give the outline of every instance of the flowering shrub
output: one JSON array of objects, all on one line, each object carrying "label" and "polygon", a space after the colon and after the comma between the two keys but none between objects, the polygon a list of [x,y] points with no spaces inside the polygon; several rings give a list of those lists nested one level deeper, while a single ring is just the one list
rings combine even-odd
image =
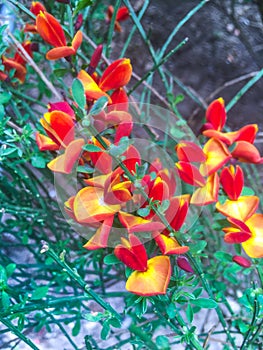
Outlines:
[{"label": "flowering shrub", "polygon": [[[204,121],[197,139],[182,118],[176,115],[176,105],[171,103],[170,110],[144,103],[131,95],[127,87],[136,69],[129,58],[123,57],[110,61],[104,56],[102,43],[91,49],[85,41],[91,41],[83,29],[87,9],[92,8],[92,1],[79,1],[72,7],[69,1],[60,1],[53,13],[45,3],[33,2],[29,9],[10,0],[28,17],[20,35],[9,33],[10,40],[15,44],[16,52],[12,54],[9,47],[3,47],[0,77],[3,82],[1,118],[4,126],[1,131],[6,138],[2,146],[1,156],[6,162],[4,169],[17,184],[24,181],[33,195],[32,205],[25,209],[25,244],[32,250],[37,261],[41,261],[43,255],[47,256],[42,273],[39,267],[40,285],[33,283],[30,290],[24,290],[20,299],[11,290],[8,280],[17,267],[10,261],[2,267],[2,323],[29,346],[34,349],[39,349],[23,332],[24,327],[31,326],[25,315],[38,309],[47,313],[41,299],[46,298],[47,306],[62,314],[53,292],[65,294],[61,301],[65,299],[79,310],[83,307],[81,299],[86,292],[86,298],[95,300],[104,311],[94,312],[90,306],[84,315],[87,321],[102,323],[101,338],[106,339],[113,328],[121,328],[123,315],[129,315],[133,320],[129,330],[133,337],[121,340],[117,337],[117,349],[124,344],[133,344],[139,348],[168,349],[180,342],[192,349],[202,349],[208,342],[214,328],[202,334],[192,324],[194,317],[204,309],[213,309],[225,335],[225,349],[239,349],[234,333],[244,334],[239,348],[246,349],[260,344],[262,289],[263,219],[259,198],[246,183],[245,174],[250,164],[263,164],[263,159],[254,144],[258,128],[256,124],[245,125],[236,131],[229,131],[226,126],[227,114],[224,99],[220,97],[212,101],[206,108]],[[49,100],[46,109],[37,121],[27,103],[21,106],[30,114],[30,122],[21,129],[3,113],[10,101],[12,110],[22,119],[17,124],[24,125],[27,121],[11,99],[12,95],[38,104],[35,99],[23,93],[23,89],[30,91],[30,79],[35,71],[41,77],[38,83],[39,95],[46,95]],[[123,1],[127,6],[108,6],[105,25],[110,25],[108,39],[112,40],[114,31],[121,32],[120,22],[128,20],[130,15],[140,31],[141,26],[129,2]],[[245,306],[251,320],[244,322],[242,316],[235,316],[227,297],[233,293],[239,281],[234,277],[237,273],[253,280],[253,289],[249,284],[239,299],[240,305]],[[116,295],[126,299],[123,314],[104,300],[108,292],[103,282],[106,276],[115,283],[126,280],[125,285],[121,284]],[[4,218],[4,233],[21,210],[12,210],[13,193],[8,186],[1,199],[7,202],[7,212],[12,218]],[[45,187],[50,173],[54,173],[57,204],[49,203],[51,190]],[[97,282],[88,287],[84,279],[88,268],[98,275]],[[76,322],[71,334],[76,337],[80,330],[81,311],[77,311],[71,321]],[[35,314],[37,331],[44,327],[51,331],[47,316],[41,324],[40,317]],[[29,245],[28,230],[33,227],[38,249]],[[93,337],[85,336],[86,349],[98,348]],[[68,277],[77,283],[81,290],[67,289]],[[66,262],[70,249],[75,251],[72,269]],[[78,348],[68,333],[61,328],[73,348]],[[149,73],[158,69],[169,57],[169,53]],[[149,333],[139,328],[142,320],[149,328]],[[221,306],[225,305],[230,313],[231,323]],[[58,217],[59,206],[68,224]],[[62,9],[65,16],[59,20],[57,9]],[[166,330],[156,337],[160,325]],[[63,269],[60,276],[53,262]],[[58,324],[51,311],[50,320]],[[197,6],[196,11],[205,4],[204,0]],[[13,133],[5,129],[6,125],[13,128]],[[65,240],[64,229],[70,232]],[[11,321],[18,317],[18,325]],[[50,231],[55,238],[49,238]],[[43,73],[47,66],[48,74]],[[13,284],[19,284],[15,278]]]}]

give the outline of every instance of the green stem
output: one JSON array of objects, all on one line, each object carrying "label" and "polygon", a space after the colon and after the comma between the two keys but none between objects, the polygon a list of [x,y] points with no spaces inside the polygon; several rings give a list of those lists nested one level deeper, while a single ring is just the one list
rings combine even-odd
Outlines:
[{"label": "green stem", "polygon": [[253,316],[251,322],[251,323],[247,332],[244,337],[243,341],[241,345],[240,350],[245,350],[248,348],[249,340],[249,339],[253,332],[255,325],[257,321],[257,319],[259,312],[260,307],[257,298],[255,298],[254,303],[254,309]]},{"label": "green stem", "polygon": [[185,45],[188,40],[188,38],[186,38],[180,43],[166,55],[163,59],[159,61],[159,63],[154,65],[136,84],[128,91],[128,95],[129,95],[140,85],[153,73],[154,73],[156,69],[157,69],[162,65],[175,53],[184,45]]},{"label": "green stem", "polygon": [[227,105],[226,107],[226,111],[229,112],[234,106],[241,97],[263,76],[263,67],[258,73],[243,86],[240,90],[232,99]]},{"label": "green stem", "polygon": [[110,54],[111,49],[111,45],[114,31],[115,23],[117,15],[117,12],[120,6],[121,2],[121,0],[116,0],[115,6],[114,7],[114,11],[112,16],[110,25],[108,33],[107,43],[105,55],[108,59]]},{"label": "green stem", "polygon": [[41,251],[46,252],[47,256],[51,257],[69,276],[70,277],[77,282],[80,287],[98,303],[102,308],[106,310],[110,313],[117,319],[121,322],[121,317],[119,313],[114,310],[111,305],[106,302],[96,293],[89,287],[86,283],[66,262],[61,260],[58,255],[54,252],[54,250],[48,247],[46,243],[45,242]]},{"label": "green stem", "polygon": [[13,333],[20,339],[30,347],[31,349],[36,350],[40,350],[34,343],[21,332],[19,331],[17,327],[12,324],[9,320],[5,319],[1,316],[0,317],[0,322],[1,322]]},{"label": "green stem", "polygon": [[154,350],[158,350],[159,349],[156,345],[151,339],[148,335],[147,333],[146,333],[141,329],[137,327],[133,324],[129,327],[129,331],[139,338],[143,341],[144,345],[148,347],[148,349]]}]

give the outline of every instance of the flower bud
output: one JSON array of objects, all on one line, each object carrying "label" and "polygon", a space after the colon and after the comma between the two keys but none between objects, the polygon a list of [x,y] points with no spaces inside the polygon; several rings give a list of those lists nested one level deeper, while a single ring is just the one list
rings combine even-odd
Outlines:
[{"label": "flower bud", "polygon": [[249,268],[251,266],[251,262],[247,259],[241,256],[233,256],[232,260],[239,265],[245,268]]},{"label": "flower bud", "polygon": [[194,272],[191,266],[186,257],[182,256],[179,256],[177,259],[177,263],[178,267],[185,271],[189,273],[194,273]]}]

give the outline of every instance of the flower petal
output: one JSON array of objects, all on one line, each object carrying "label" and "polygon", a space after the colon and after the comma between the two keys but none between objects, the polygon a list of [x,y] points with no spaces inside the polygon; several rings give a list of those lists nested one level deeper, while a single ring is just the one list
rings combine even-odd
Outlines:
[{"label": "flower petal", "polygon": [[151,296],[156,295],[165,294],[170,280],[171,272],[171,267],[169,257],[165,256],[157,256],[148,260],[147,271],[143,272],[138,271],[134,271],[129,277],[126,284],[126,289],[130,292],[143,296]]},{"label": "flower petal", "polygon": [[195,205],[200,206],[206,205],[217,202],[218,198],[219,184],[219,177],[217,173],[212,173],[207,179],[205,186],[196,189],[191,198],[190,203]]},{"label": "flower petal", "polygon": [[82,151],[82,148],[85,143],[84,139],[76,139],[71,142],[65,149],[65,153],[59,156],[51,161],[47,164],[48,168],[54,172],[57,172],[66,174],[70,174],[72,170]]},{"label": "flower petal", "polygon": [[66,40],[64,32],[62,27],[56,18],[47,12],[45,11],[40,11],[36,18],[36,24],[37,30],[40,35],[46,42],[55,47],[66,46]]},{"label": "flower petal", "polygon": [[241,196],[235,201],[230,200],[226,200],[224,204],[217,202],[216,207],[216,208],[221,214],[225,216],[243,221],[245,221],[254,214],[258,207],[259,203],[259,198],[256,196]]},{"label": "flower petal", "polygon": [[61,146],[56,143],[50,138],[37,132],[36,135],[36,142],[40,151],[45,151],[47,150],[52,151],[59,150],[60,147]]},{"label": "flower petal", "polygon": [[106,94],[97,84],[93,79],[86,71],[82,70],[81,70],[78,75],[78,78],[83,84],[86,96],[88,99],[92,99],[96,100],[103,96],[109,97],[108,98],[110,103],[111,101],[110,96]]},{"label": "flower petal", "polygon": [[113,215],[106,218],[96,232],[94,236],[92,236],[89,240],[83,247],[88,250],[94,250],[102,248],[106,248],[108,243],[108,238],[112,227],[114,216],[115,215]]},{"label": "flower petal", "polygon": [[242,243],[242,246],[248,256],[252,258],[263,258],[263,214],[255,214],[249,218],[246,222],[246,224],[250,229],[252,234],[250,238],[245,242]]},{"label": "flower petal", "polygon": [[215,130],[219,130],[219,131],[224,127],[226,120],[226,112],[223,98],[219,98],[210,103],[211,104],[207,107],[206,114],[206,121],[212,125]]},{"label": "flower petal", "polygon": [[66,46],[59,46],[61,47],[56,47],[50,50],[46,53],[46,59],[49,60],[55,60],[73,55],[76,53],[72,47]]},{"label": "flower petal", "polygon": [[156,222],[149,220],[144,219],[140,217],[132,215],[122,211],[121,210],[118,214],[119,219],[123,226],[126,227],[129,233],[135,232],[156,231],[163,229],[164,229],[164,225],[160,222]]},{"label": "flower petal", "polygon": [[189,251],[189,247],[185,246],[181,246],[178,242],[174,237],[169,237],[163,234],[159,234],[154,236],[155,241],[159,247],[162,253],[162,254],[166,255],[179,254],[183,254]]},{"label": "flower petal", "polygon": [[124,86],[129,82],[131,77],[132,71],[132,67],[130,63],[130,59],[124,58],[122,58],[115,61],[107,67],[102,76],[99,83],[99,87],[104,91],[114,90]]}]

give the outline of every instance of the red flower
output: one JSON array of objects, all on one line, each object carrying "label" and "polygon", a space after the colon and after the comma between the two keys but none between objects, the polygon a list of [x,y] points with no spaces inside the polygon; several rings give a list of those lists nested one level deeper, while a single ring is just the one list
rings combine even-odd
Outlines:
[{"label": "red flower", "polygon": [[[119,22],[121,22],[127,20],[129,17],[129,12],[127,8],[127,7],[123,6],[125,7],[120,7],[117,11],[116,18],[114,26],[115,31],[121,32],[122,30],[121,26]],[[107,21],[110,22],[112,18],[114,11],[113,5],[112,7],[111,4],[108,8],[107,13]]]}]

